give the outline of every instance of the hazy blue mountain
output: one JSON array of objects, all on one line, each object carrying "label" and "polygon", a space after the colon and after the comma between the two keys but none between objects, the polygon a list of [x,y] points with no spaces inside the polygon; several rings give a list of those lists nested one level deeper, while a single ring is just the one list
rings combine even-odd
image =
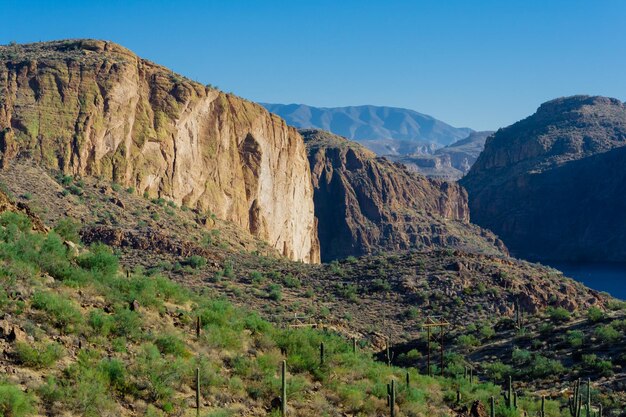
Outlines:
[{"label": "hazy blue mountain", "polygon": [[300,128],[318,128],[357,141],[380,155],[405,155],[419,153],[432,153],[437,149],[451,144],[467,137],[474,131],[468,128],[456,128],[432,117],[409,109],[368,105],[330,108],[313,107],[301,104],[275,104],[261,103],[265,108],[285,119],[288,124]]}]

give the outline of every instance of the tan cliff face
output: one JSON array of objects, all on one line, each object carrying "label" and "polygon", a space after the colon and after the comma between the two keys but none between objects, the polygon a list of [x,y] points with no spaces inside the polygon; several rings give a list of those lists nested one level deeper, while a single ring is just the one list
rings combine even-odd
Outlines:
[{"label": "tan cliff face", "polygon": [[310,172],[303,141],[296,131],[258,105],[183,78],[162,67],[140,58],[118,45],[101,41],[83,40],[0,47],[0,140],[1,162],[4,167],[15,157],[30,157],[47,167],[73,175],[90,175],[114,181],[139,193],[162,197],[183,205],[211,212],[246,229],[269,243],[291,259],[313,262],[319,262],[319,245],[317,240]]},{"label": "tan cliff face", "polygon": [[355,143],[327,132],[312,129],[300,130],[307,146],[313,181],[316,215],[319,221],[318,232],[324,261],[355,255],[361,255],[384,250],[399,250],[413,248],[457,248],[470,251],[501,255],[508,253],[501,241],[491,233],[469,223],[469,212],[466,191],[456,183],[429,179],[411,171],[403,165],[393,163],[383,158],[377,158],[374,153]]}]

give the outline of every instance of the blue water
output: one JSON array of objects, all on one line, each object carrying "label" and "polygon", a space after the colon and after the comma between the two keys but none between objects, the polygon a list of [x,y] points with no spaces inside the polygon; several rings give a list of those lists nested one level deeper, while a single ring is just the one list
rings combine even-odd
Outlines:
[{"label": "blue water", "polygon": [[626,264],[616,263],[549,263],[550,266],[562,271],[565,275],[578,281],[593,289],[606,292],[617,298],[626,300]]}]

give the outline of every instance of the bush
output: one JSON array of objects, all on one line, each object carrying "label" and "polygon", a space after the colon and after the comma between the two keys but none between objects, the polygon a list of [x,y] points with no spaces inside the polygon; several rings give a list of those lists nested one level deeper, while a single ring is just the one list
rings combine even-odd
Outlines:
[{"label": "bush", "polygon": [[80,237],[79,233],[80,229],[80,224],[74,221],[70,218],[64,218],[59,221],[54,229],[55,232],[65,240],[77,243],[80,241]]},{"label": "bush", "polygon": [[549,307],[547,310],[548,315],[551,320],[555,323],[561,323],[569,321],[571,317],[569,311],[562,307],[552,308],[554,307]]},{"label": "bush", "polygon": [[162,354],[169,354],[178,357],[185,357],[189,356],[189,352],[188,352],[184,342],[177,336],[172,334],[168,334],[157,337],[154,343]]},{"label": "bush", "polygon": [[472,347],[478,346],[481,342],[473,335],[461,335],[457,337],[456,342],[457,346],[458,346],[463,349],[468,349]]},{"label": "bush", "polygon": [[372,280],[371,287],[372,291],[379,292],[388,291],[391,289],[391,285],[386,281],[383,280],[379,278]]},{"label": "bush", "polygon": [[77,326],[82,323],[82,316],[79,310],[75,307],[73,302],[61,296],[48,292],[36,292],[32,298],[32,304],[33,308],[46,312],[53,323],[58,327],[67,332],[71,332],[75,331]]},{"label": "bush", "polygon": [[268,298],[275,301],[280,301],[282,298],[282,289],[280,285],[278,284],[270,284],[268,287]]},{"label": "bush", "polygon": [[33,368],[46,368],[52,365],[63,356],[64,350],[62,346],[56,342],[41,344],[35,344],[31,345],[23,342],[18,342],[15,348],[15,352],[19,361],[25,366]]},{"label": "bush", "polygon": [[490,326],[489,326],[486,325],[481,327],[480,332],[481,337],[483,337],[483,339],[490,339],[494,337],[495,335],[495,330]]},{"label": "bush", "polygon": [[99,243],[91,246],[89,253],[82,255],[77,259],[77,263],[83,268],[99,273],[103,276],[108,277],[114,276],[117,272],[119,267],[119,261],[108,246]]},{"label": "bush", "polygon": [[194,269],[202,268],[202,267],[206,266],[207,262],[207,261],[204,257],[197,255],[192,255],[181,262],[182,265],[188,266]]},{"label": "bush", "polygon": [[35,411],[32,397],[24,392],[16,386],[6,383],[0,383],[0,416],[7,417],[21,417],[30,415]]},{"label": "bush", "polygon": [[577,348],[583,345],[584,339],[584,334],[582,331],[578,330],[571,330],[573,331],[568,331],[566,335],[566,340],[569,345],[574,348]]},{"label": "bush", "polygon": [[599,340],[605,343],[613,343],[617,341],[621,338],[621,333],[611,326],[607,324],[606,326],[602,326],[595,328],[594,334]]},{"label": "bush", "polygon": [[601,321],[605,318],[605,316],[603,311],[597,307],[590,307],[587,312],[587,316],[590,321],[595,323]]}]

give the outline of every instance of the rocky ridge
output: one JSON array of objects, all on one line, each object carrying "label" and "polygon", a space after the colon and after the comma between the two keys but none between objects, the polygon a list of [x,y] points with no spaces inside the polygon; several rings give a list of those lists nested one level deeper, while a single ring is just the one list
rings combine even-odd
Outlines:
[{"label": "rocky ridge", "polygon": [[300,131],[307,146],[313,179],[315,207],[323,261],[354,255],[361,255],[382,250],[399,250],[413,248],[450,247],[495,254],[506,254],[506,248],[493,234],[470,224],[466,191],[455,183],[428,179],[384,158],[377,158],[375,154],[358,144],[324,131],[309,129]]},{"label": "rocky ridge", "polygon": [[626,208],[626,203],[622,197],[626,189],[626,173],[623,168],[626,149],[626,105],[617,99],[602,97],[574,96],[550,101],[541,105],[535,114],[506,128],[501,129],[488,139],[484,151],[461,183],[468,190],[472,221],[493,231],[500,236],[515,255],[531,259],[559,261],[603,261],[622,262],[626,260],[626,231],[621,214]]},{"label": "rocky ridge", "polygon": [[151,197],[160,197],[182,205],[216,214],[220,218],[235,223],[268,243],[289,258],[309,262],[319,262],[319,248],[314,220],[312,188],[304,144],[296,131],[258,105],[189,80],[137,56],[123,47],[110,42],[91,40],[71,40],[0,47],[0,138],[1,164],[5,167],[18,157],[29,157],[49,168],[79,176],[90,175],[110,180]]}]

